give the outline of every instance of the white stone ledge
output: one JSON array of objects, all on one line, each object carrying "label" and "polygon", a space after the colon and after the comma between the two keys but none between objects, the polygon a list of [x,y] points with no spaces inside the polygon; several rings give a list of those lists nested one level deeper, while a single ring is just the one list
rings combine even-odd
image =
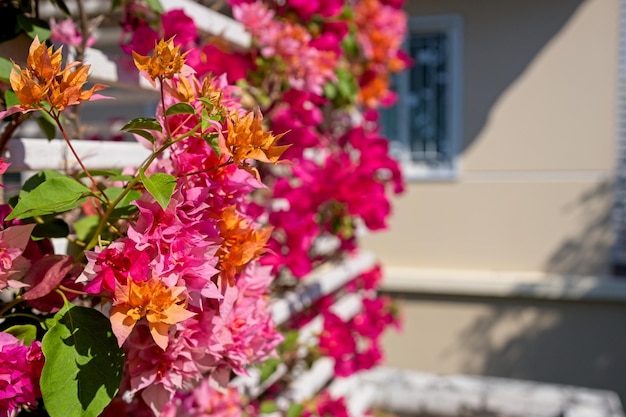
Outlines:
[{"label": "white stone ledge", "polygon": [[195,2],[191,0],[161,0],[161,4],[166,10],[181,9],[190,17],[193,19],[197,27],[202,31],[216,35],[220,35],[230,43],[244,49],[249,48],[251,41],[251,37],[242,24],[235,20],[227,16]]},{"label": "white stone ledge", "polygon": [[355,374],[347,379],[339,379],[332,383],[330,389],[334,395],[342,395],[347,397],[352,417],[362,417],[365,407],[377,407],[388,412],[401,413],[405,415],[433,415],[442,416],[477,415],[509,417],[624,417],[621,403],[617,394],[611,391],[591,389],[580,387],[492,377],[465,375],[441,375],[423,372],[401,370],[381,367]]},{"label": "white stone ledge", "polygon": [[586,301],[626,302],[626,279],[610,276],[582,276],[551,274],[539,272],[508,271],[455,270],[385,267],[382,289],[387,291],[442,295],[477,296],[512,298],[516,297],[555,300]]}]

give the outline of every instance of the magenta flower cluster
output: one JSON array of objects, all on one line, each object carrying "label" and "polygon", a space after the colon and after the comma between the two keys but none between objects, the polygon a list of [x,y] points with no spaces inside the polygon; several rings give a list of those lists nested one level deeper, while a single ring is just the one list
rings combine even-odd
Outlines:
[{"label": "magenta flower cluster", "polygon": [[0,332],[0,415],[8,417],[12,411],[23,405],[34,406],[41,395],[38,382],[43,364],[43,356],[41,350],[41,343],[36,341],[29,345],[25,345],[22,341],[11,334]]},{"label": "magenta flower cluster", "polygon": [[[228,384],[233,377],[246,375],[251,366],[264,368],[278,360],[293,373],[321,354],[335,359],[335,374],[341,378],[376,365],[383,359],[380,338],[385,328],[399,324],[394,305],[376,292],[383,275],[379,266],[365,272],[278,330],[270,315],[271,301],[298,286],[305,276],[322,264],[349,259],[357,251],[362,231],[385,229],[392,210],[390,196],[404,189],[399,164],[389,156],[388,142],[379,131],[376,108],[394,99],[389,87],[390,75],[409,65],[400,48],[407,22],[398,0],[289,0],[283,1],[231,0],[232,16],[250,32],[253,41],[248,51],[236,51],[219,37],[207,43],[190,17],[181,10],[163,12],[142,1],[123,2],[121,47],[131,56],[137,69],[161,94],[155,118],[133,120],[124,128],[151,150],[151,156],[130,175],[98,173],[99,182],[83,167],[85,182],[48,172],[38,180],[47,185],[58,183],[79,190],[56,211],[36,205],[24,208],[27,191],[13,205],[0,208],[1,218],[54,217],[74,209],[97,221],[89,228],[71,227],[78,256],[54,254],[49,239],[30,239],[37,225],[17,220],[4,221],[0,230],[0,291],[19,295],[0,307],[1,317],[24,316],[48,322],[30,335],[31,324],[0,331],[0,416],[41,408],[46,369],[44,355],[50,338],[40,339],[48,324],[60,331],[63,311],[97,308],[122,359],[119,393],[113,390],[102,416],[237,416],[258,414],[262,404],[270,404],[289,375],[257,398],[247,398]],[[11,72],[12,87],[28,100],[4,115],[38,110],[49,113],[71,147],[59,114],[68,106],[100,96],[80,89],[87,81],[87,68],[61,72],[61,53],[35,39],[28,70]],[[300,416],[348,416],[345,400],[324,392],[303,404]],[[282,335],[301,329],[314,314],[322,317],[324,323],[309,357],[302,357],[303,346]],[[52,22],[53,40],[75,47],[91,44],[70,21]],[[359,295],[363,309],[351,318],[342,318],[331,308],[336,299],[350,293]],[[54,84],[58,108],[38,107],[47,87]],[[0,174],[8,166],[0,159]]]}]

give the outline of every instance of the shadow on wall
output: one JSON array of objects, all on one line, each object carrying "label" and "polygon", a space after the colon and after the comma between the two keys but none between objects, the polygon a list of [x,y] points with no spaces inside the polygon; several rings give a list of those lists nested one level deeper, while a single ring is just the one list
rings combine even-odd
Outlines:
[{"label": "shadow on wall", "polygon": [[550,256],[542,270],[548,272],[569,275],[606,275],[610,274],[611,258],[611,251],[614,241],[612,212],[613,208],[613,199],[615,192],[613,181],[606,181],[598,184],[567,205],[562,210],[563,217],[579,219],[580,228],[578,232],[564,241]]},{"label": "shadow on wall", "polygon": [[411,13],[422,14],[459,13],[464,17],[464,93],[465,101],[464,140],[461,151],[468,149],[485,126],[493,105],[528,67],[551,40],[561,31],[585,0],[566,0],[550,1],[536,0],[524,1],[498,0],[464,1],[413,0]]},{"label": "shadow on wall", "polygon": [[441,352],[442,359],[451,354],[458,355],[461,349],[461,372],[571,385],[617,391],[623,403],[626,404],[626,354],[626,333],[621,330],[626,319],[626,305],[612,304],[490,299],[480,301],[488,304],[488,313],[480,315],[458,335],[457,343]]}]

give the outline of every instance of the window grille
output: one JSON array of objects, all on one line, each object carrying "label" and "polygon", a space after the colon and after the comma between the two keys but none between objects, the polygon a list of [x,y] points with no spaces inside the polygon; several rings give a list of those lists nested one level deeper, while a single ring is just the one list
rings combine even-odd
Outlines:
[{"label": "window grille", "polygon": [[456,167],[461,120],[461,70],[461,49],[460,18],[456,16],[439,16],[437,17],[419,17],[411,19],[409,33],[405,42],[405,49],[414,62],[412,67],[403,73],[395,75],[392,80],[392,88],[398,93],[398,99],[395,105],[381,112],[382,133],[390,139],[391,153],[403,164],[409,179],[422,177],[431,178],[439,176],[448,177],[453,176]]}]

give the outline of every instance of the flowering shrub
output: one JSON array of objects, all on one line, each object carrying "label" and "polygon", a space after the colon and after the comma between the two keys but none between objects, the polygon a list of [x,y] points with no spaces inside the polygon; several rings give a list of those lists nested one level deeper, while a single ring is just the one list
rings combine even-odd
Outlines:
[{"label": "flowering shrub", "polygon": [[[335,375],[346,376],[381,362],[380,338],[384,328],[398,322],[391,302],[375,293],[381,277],[380,266],[363,274],[278,329],[271,319],[269,301],[299,286],[305,276],[319,265],[350,257],[356,250],[360,231],[384,229],[390,212],[389,193],[403,191],[399,165],[388,156],[388,141],[379,134],[375,108],[394,99],[389,87],[390,73],[402,70],[408,63],[399,49],[406,20],[397,2],[378,0],[358,2],[289,0],[283,3],[232,0],[232,14],[253,36],[249,51],[234,51],[222,40],[203,41],[192,19],[181,10],[162,11],[155,2],[123,1],[123,47],[140,73],[161,93],[155,117],[133,119],[122,128],[150,148],[151,154],[135,171],[90,171],[77,156],[64,123],[65,111],[83,102],[107,98],[98,93],[106,88],[98,83],[86,89],[89,67],[78,62],[63,64],[61,51],[34,39],[24,68],[13,62],[7,80],[16,99],[0,116],[14,120],[36,111],[60,132],[82,169],[72,176],[46,170],[27,180],[18,197],[0,209],[0,286],[6,301],[0,308],[0,415],[47,412],[51,416],[141,415],[184,416],[238,416],[278,410],[292,416],[347,415],[345,401],[324,393],[308,402],[283,409],[279,404],[281,386],[321,355],[335,359]],[[265,379],[282,363],[287,374],[256,398],[227,385],[230,379],[257,365]],[[67,20],[51,23],[53,40],[78,48],[90,45],[93,39]],[[362,311],[348,319],[332,309],[335,299],[351,292],[360,296]],[[315,346],[298,340],[296,334],[318,313],[324,320]],[[71,241],[69,254],[54,254],[49,237],[68,237]]]},{"label": "flowering shrub", "polygon": [[[270,357],[282,338],[271,322],[264,296],[272,279],[268,268],[257,264],[272,229],[260,226],[245,197],[263,184],[256,178],[251,159],[277,163],[285,147],[274,146],[278,138],[261,128],[259,113],[246,112],[231,95],[223,80],[210,78],[197,79],[184,63],[184,54],[170,41],[159,41],[152,56],[134,55],[136,65],[151,82],[158,84],[163,98],[156,118],[131,120],[124,129],[148,140],[153,152],[133,177],[115,172],[92,173],[82,166],[88,183],[53,172],[43,172],[28,182],[4,221],[2,277],[3,288],[25,289],[1,309],[7,323],[25,316],[34,323],[43,320],[45,334],[41,343],[33,340],[39,330],[34,324],[16,324],[3,332],[1,373],[12,388],[4,390],[3,407],[5,413],[36,406],[39,388],[50,415],[99,415],[122,386],[133,399],[126,407],[132,410],[150,409],[158,415],[184,389],[210,379],[224,383],[230,372],[245,373],[245,367]],[[75,63],[62,67],[60,53],[34,39],[26,68],[14,67],[9,81],[20,103],[0,113],[2,117],[18,112],[42,111],[54,120],[64,134],[60,111],[79,102],[103,98],[93,93],[105,86],[83,90],[89,68]],[[97,213],[75,223],[76,245],[82,250],[74,256],[45,253],[35,258],[25,253],[37,226],[60,220],[58,216],[89,203]],[[27,305],[37,308],[42,314],[29,313]],[[80,294],[80,303],[68,302]],[[46,358],[41,371],[41,350]],[[10,334],[29,337],[20,341]],[[95,308],[103,305],[104,315]]]}]

